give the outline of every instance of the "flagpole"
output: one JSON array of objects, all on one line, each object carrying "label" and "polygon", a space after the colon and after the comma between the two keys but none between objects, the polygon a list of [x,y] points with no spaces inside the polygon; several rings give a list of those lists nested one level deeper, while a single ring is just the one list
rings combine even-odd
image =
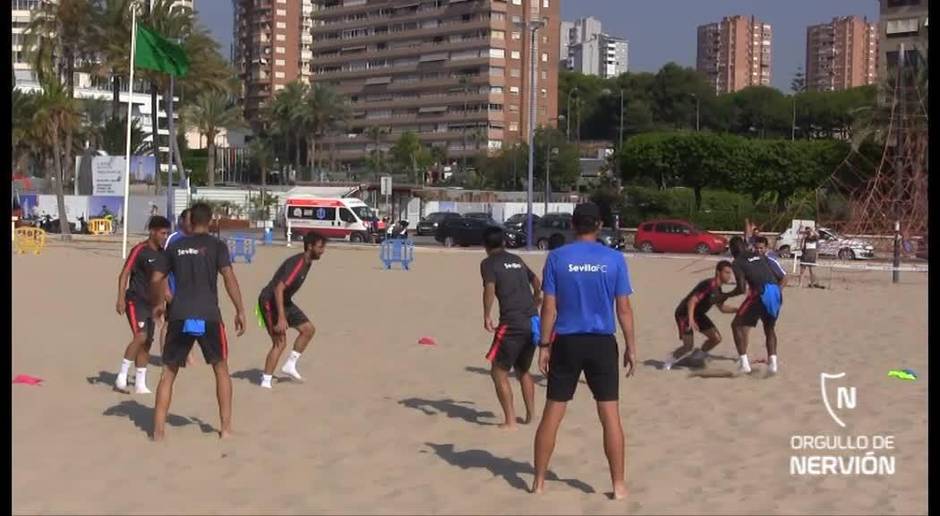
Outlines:
[{"label": "flagpole", "polygon": [[125,155],[124,191],[123,212],[123,234],[122,257],[126,259],[127,255],[128,239],[129,201],[129,182],[130,168],[132,117],[132,102],[134,79],[134,61],[136,50],[136,6],[132,4],[131,8],[132,12],[131,45],[129,64],[129,75],[127,117]]}]

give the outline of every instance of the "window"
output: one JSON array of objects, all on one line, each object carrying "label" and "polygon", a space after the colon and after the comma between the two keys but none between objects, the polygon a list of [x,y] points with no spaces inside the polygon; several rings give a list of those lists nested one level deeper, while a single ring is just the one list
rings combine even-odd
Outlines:
[{"label": "window", "polygon": [[521,55],[520,51],[514,50],[512,51],[511,52],[511,59],[513,59],[517,60],[521,59]]},{"label": "window", "polygon": [[886,23],[886,34],[888,37],[904,35],[918,32],[919,27],[918,18],[908,18],[906,19],[888,20]]},{"label": "window", "polygon": [[521,33],[519,32],[515,32],[515,31],[511,33],[511,39],[514,40],[520,40],[521,38]]},{"label": "window", "polygon": [[545,8],[549,8],[549,0],[543,0],[542,3],[542,7]]},{"label": "window", "polygon": [[286,36],[287,35],[278,33],[278,34],[275,35],[275,39],[278,41],[286,41]]},{"label": "window", "polygon": [[542,70],[541,73],[541,79],[543,80],[547,80],[547,72],[544,70]]},{"label": "window", "polygon": [[276,9],[276,15],[279,16],[287,16],[287,10],[285,9]]},{"label": "window", "polygon": [[286,66],[286,61],[282,59],[276,59],[275,61],[275,65],[278,66]]},{"label": "window", "polygon": [[642,230],[648,232],[653,230],[653,224],[646,224],[642,226]]},{"label": "window", "polygon": [[490,48],[489,52],[489,56],[490,58],[501,59],[505,58],[505,53],[504,49],[498,48]]},{"label": "window", "polygon": [[291,218],[312,220],[329,221],[335,220],[336,216],[336,208],[330,207],[303,208],[297,207],[293,207],[290,211]]},{"label": "window", "polygon": [[512,68],[510,74],[511,77],[517,78],[521,77],[521,73],[520,69],[516,68]]},{"label": "window", "polygon": [[493,77],[503,77],[504,75],[504,68],[502,67],[491,67],[489,70],[490,75]]},{"label": "window", "polygon": [[511,86],[510,89],[510,93],[514,95],[519,95],[520,92],[520,88],[517,86]]},{"label": "window", "polygon": [[275,53],[279,54],[283,54],[286,53],[286,49],[283,47],[275,47]]},{"label": "window", "polygon": [[491,35],[492,39],[504,40],[505,38],[505,31],[499,30],[492,30]]},{"label": "window", "polygon": [[548,54],[546,53],[542,53],[541,58],[543,63],[544,62],[548,62]]},{"label": "window", "polygon": [[519,112],[519,107],[520,106],[511,104],[510,107],[510,112],[515,113]]},{"label": "window", "polygon": [[519,130],[519,124],[516,122],[510,122],[509,127],[509,131],[516,132],[520,131]]},{"label": "window", "polygon": [[543,88],[541,90],[541,95],[543,98],[547,97],[547,89]]},{"label": "window", "polygon": [[286,29],[286,23],[284,22],[276,22],[276,28],[281,29]]},{"label": "window", "polygon": [[348,223],[356,223],[357,219],[349,209],[345,208],[340,208],[340,218],[343,222]]},{"label": "window", "polygon": [[491,94],[503,94],[503,88],[498,86],[491,86],[490,91]]},{"label": "window", "polygon": [[522,4],[522,0],[512,0],[512,4],[515,5],[520,5]]},{"label": "window", "polygon": [[282,72],[278,71],[276,72],[275,73],[275,78],[281,79],[285,78],[285,74]]}]

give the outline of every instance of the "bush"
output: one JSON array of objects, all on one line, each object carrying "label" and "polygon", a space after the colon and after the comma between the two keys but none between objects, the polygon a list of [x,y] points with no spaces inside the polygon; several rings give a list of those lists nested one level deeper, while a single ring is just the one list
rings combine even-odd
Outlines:
[{"label": "bush", "polygon": [[670,218],[687,220],[705,229],[716,230],[736,230],[743,227],[745,218],[749,218],[760,224],[773,218],[770,213],[757,210],[749,196],[721,190],[704,190],[702,194],[702,205],[700,210],[696,213],[693,190],[686,188],[675,188],[663,190],[638,186],[624,187],[624,197],[620,203],[621,227],[634,227],[647,220],[659,218]]}]

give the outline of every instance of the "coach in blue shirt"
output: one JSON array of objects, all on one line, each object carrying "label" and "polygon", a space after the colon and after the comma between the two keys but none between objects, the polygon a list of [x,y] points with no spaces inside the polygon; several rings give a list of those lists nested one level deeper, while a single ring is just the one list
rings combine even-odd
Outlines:
[{"label": "coach in blue shirt", "polygon": [[636,362],[636,352],[632,310],[629,297],[632,292],[625,257],[619,252],[597,242],[602,220],[598,206],[591,202],[576,206],[573,216],[573,223],[577,236],[575,241],[549,253],[543,272],[543,303],[541,313],[541,337],[539,345],[539,368],[548,378],[547,400],[535,440],[535,477],[532,489],[534,493],[542,492],[547,471],[559,427],[568,401],[572,399],[582,370],[596,402],[604,436],[604,448],[608,459],[615,498],[620,499],[626,497],[624,437],[619,414],[619,372],[614,309],[626,342],[623,361],[627,377],[632,375]]}]

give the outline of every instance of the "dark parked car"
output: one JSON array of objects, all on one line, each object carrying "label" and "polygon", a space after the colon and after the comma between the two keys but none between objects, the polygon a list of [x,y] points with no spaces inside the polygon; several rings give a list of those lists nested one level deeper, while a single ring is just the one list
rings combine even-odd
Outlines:
[{"label": "dark parked car", "polygon": [[416,232],[418,236],[434,235],[440,223],[449,218],[460,218],[460,214],[449,212],[436,212],[423,217],[416,227]]},{"label": "dark parked car", "polygon": [[713,254],[723,253],[727,248],[728,241],[725,237],[702,230],[686,221],[678,220],[652,220],[638,225],[634,246],[642,252],[663,252]]},{"label": "dark parked car", "polygon": [[[526,213],[521,213],[512,216],[505,221],[504,227],[518,231],[525,232],[526,230]],[[537,226],[541,219],[538,215],[532,214],[533,223],[533,227]]]},{"label": "dark parked car", "polygon": [[[460,246],[483,245],[483,232],[487,227],[498,226],[492,219],[484,220],[478,218],[461,217],[457,218],[449,218],[440,223],[435,234],[435,239],[447,247]],[[525,238],[521,233],[511,230],[506,230],[506,247],[515,248],[525,244]]]},{"label": "dark parked car", "polygon": [[[542,217],[534,227],[534,241],[539,249],[545,250],[574,241],[576,235],[572,225],[572,215],[565,213],[553,213]],[[599,242],[614,249],[622,249],[624,245],[624,239],[610,228],[602,228],[599,237]],[[556,244],[550,246],[550,242]]]}]

